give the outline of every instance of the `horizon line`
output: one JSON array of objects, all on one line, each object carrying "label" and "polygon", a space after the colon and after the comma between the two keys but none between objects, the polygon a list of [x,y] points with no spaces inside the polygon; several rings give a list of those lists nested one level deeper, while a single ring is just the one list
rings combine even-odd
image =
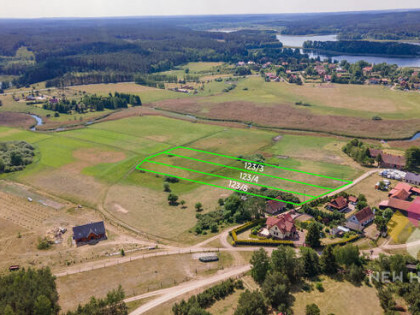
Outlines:
[{"label": "horizon line", "polygon": [[171,18],[194,17],[210,17],[249,16],[266,16],[289,15],[313,15],[349,13],[365,13],[396,12],[420,11],[420,7],[418,8],[405,8],[391,9],[359,10],[337,11],[327,11],[295,12],[278,12],[274,13],[270,12],[264,13],[220,13],[198,14],[184,14],[180,15],[176,14],[158,15],[160,14],[140,15],[120,15],[110,16],[106,15],[102,16],[50,16],[28,17],[4,17],[0,16],[0,20],[43,20],[66,19],[70,20],[73,19],[102,19],[125,18],[129,19],[142,18]]}]

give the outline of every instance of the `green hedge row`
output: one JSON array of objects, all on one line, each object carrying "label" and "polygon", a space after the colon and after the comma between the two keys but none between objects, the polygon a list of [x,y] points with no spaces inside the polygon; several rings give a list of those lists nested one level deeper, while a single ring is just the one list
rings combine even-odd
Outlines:
[{"label": "green hedge row", "polygon": [[240,245],[264,245],[268,246],[289,245],[294,245],[293,241],[285,240],[269,240],[271,239],[263,240],[238,240],[237,235],[238,234],[253,227],[265,222],[265,219],[259,219],[247,223],[234,229],[231,231],[229,233],[233,239],[233,246]]},{"label": "green hedge row", "polygon": [[356,240],[360,238],[360,235],[355,235],[347,239],[343,239],[333,243],[327,244],[330,245],[339,245],[348,243]]}]

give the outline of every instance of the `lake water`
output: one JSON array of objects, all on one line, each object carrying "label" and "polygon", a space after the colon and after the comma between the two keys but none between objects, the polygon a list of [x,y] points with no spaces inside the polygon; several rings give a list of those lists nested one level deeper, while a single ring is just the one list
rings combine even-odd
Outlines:
[{"label": "lake water", "polygon": [[[420,58],[416,58],[408,57],[410,58],[387,57],[383,56],[361,55],[347,55],[345,54],[333,56],[328,56],[325,54],[314,52],[306,52],[311,58],[315,58],[320,57],[322,60],[330,58],[334,61],[339,61],[346,60],[351,63],[354,63],[361,60],[374,64],[384,63],[392,64],[396,64],[400,67],[420,67]],[[302,47],[304,42],[308,40],[317,41],[337,41],[337,35],[308,36],[277,35],[277,39],[285,46],[298,47]]]},{"label": "lake water", "polygon": [[348,62],[353,63],[363,60],[372,64],[386,63],[391,64],[396,64],[400,67],[420,67],[420,58],[406,58],[390,57],[386,57],[367,55],[349,55],[327,56],[327,55],[315,52],[308,53],[310,58],[316,58],[319,56],[321,60],[327,59],[330,57],[333,61],[337,61],[339,62],[343,60],[347,60]]}]

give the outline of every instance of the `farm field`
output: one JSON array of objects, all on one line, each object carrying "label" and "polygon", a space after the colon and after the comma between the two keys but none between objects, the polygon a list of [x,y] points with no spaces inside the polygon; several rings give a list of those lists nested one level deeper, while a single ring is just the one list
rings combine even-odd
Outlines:
[{"label": "farm field", "polygon": [[[250,76],[237,82],[237,87],[232,91],[206,97],[200,96],[172,101],[167,100],[158,102],[153,106],[166,110],[187,113],[198,117],[223,120],[227,121],[232,120],[252,123],[267,127],[275,128],[297,129],[345,135],[391,139],[409,137],[418,131],[420,94],[416,92],[393,91],[388,88],[373,86],[340,85],[336,84],[322,85],[306,84],[302,86],[298,86],[285,83],[265,82],[259,76]],[[296,106],[295,102],[303,102],[311,106]],[[384,120],[372,120],[372,117],[378,115]]]},{"label": "farm field", "polygon": [[[196,89],[197,94],[188,94],[171,91],[168,88],[183,87],[180,83],[166,83],[166,89],[159,89],[131,83],[99,84],[73,86],[63,89],[51,89],[39,93],[59,97],[64,94],[68,99],[78,99],[85,93],[105,96],[115,92],[130,93],[141,96],[143,104],[160,109],[174,111],[199,117],[229,121],[233,120],[250,123],[272,128],[298,129],[339,135],[393,139],[407,138],[416,133],[420,122],[420,93],[393,90],[387,87],[366,85],[319,84],[307,83],[301,86],[280,82],[265,82],[258,74],[245,77],[233,77],[232,81],[225,81],[227,76],[232,76],[232,70],[228,65],[217,63],[190,63],[162,74],[176,74],[180,79],[187,75],[184,70],[189,69],[188,75],[200,77],[200,83],[190,82],[185,83]],[[46,128],[52,128],[89,121],[107,114],[112,111],[94,112],[82,114],[64,114],[54,118],[53,112],[42,109],[42,107],[14,101],[11,95],[0,95],[4,105],[0,108],[0,112],[30,112],[46,118]],[[228,92],[223,91],[234,83],[237,87]],[[302,102],[310,106],[296,106],[295,102]],[[224,81],[216,82],[215,77],[224,77]],[[383,120],[371,120],[375,116],[380,116]],[[16,96],[20,96],[21,92],[17,89]],[[38,88],[43,86],[38,84]]]},{"label": "farm field", "polygon": [[167,193],[163,192],[163,177],[148,173],[141,173],[134,168],[144,158],[180,145],[232,156],[251,156],[258,153],[265,157],[268,163],[339,178],[351,180],[363,172],[362,168],[353,164],[341,151],[343,141],[333,138],[292,135],[283,135],[279,141],[272,140],[279,135],[272,132],[250,129],[241,129],[202,124],[156,116],[142,116],[104,122],[84,128],[56,133],[37,133],[5,127],[0,127],[0,137],[6,141],[19,139],[34,144],[38,152],[37,161],[21,172],[6,176],[73,202],[100,209],[106,214],[138,231],[145,233],[164,242],[194,243],[201,239],[188,232],[196,223],[194,204],[200,201],[203,205],[204,213],[216,209],[218,199],[227,197],[231,192],[222,189],[184,181],[170,185],[172,192],[180,196],[180,200],[186,200],[185,208],[169,206],[167,200]]}]

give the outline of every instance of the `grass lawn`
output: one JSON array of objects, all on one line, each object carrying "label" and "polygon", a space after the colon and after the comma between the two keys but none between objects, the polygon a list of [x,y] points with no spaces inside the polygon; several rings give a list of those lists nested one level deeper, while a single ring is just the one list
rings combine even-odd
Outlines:
[{"label": "grass lawn", "polygon": [[306,305],[314,303],[317,304],[321,311],[321,314],[328,314],[332,313],[337,315],[358,314],[368,314],[372,315],[377,314],[383,314],[383,310],[380,306],[378,297],[377,297],[375,288],[364,285],[357,287],[347,281],[339,282],[326,277],[322,277],[323,281],[322,282],[325,291],[321,292],[315,289],[310,292],[301,292],[294,294],[295,300],[293,306],[294,314],[305,314]]}]

